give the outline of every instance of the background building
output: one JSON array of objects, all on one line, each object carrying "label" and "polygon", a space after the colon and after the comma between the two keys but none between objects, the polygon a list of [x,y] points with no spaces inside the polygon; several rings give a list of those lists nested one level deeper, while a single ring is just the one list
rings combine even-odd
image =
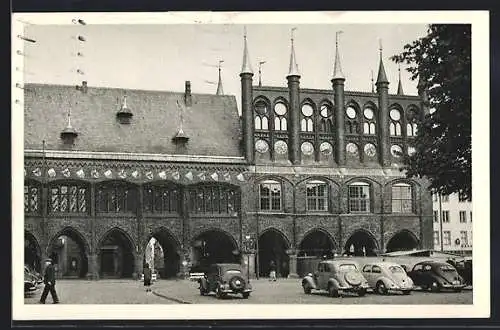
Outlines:
[{"label": "background building", "polygon": [[201,267],[214,262],[248,262],[252,274],[268,275],[270,262],[275,261],[280,276],[296,276],[306,271],[311,261],[336,254],[373,255],[387,251],[432,247],[432,200],[425,180],[407,180],[399,169],[403,153],[411,153],[418,118],[428,111],[422,104],[426,92],[420,89],[420,96],[404,95],[400,79],[397,94],[390,94],[381,51],[376,87],[372,92],[345,91],[338,46],[333,65],[332,90],[302,89],[292,37],[287,87],[255,85],[245,36],[241,74],[241,118],[234,97],[223,95],[220,74],[217,95],[192,94],[190,81],[186,81],[184,93],[91,87],[85,81],[79,86],[25,84],[25,212],[26,262],[35,262],[59,251],[59,237],[64,236],[76,246],[79,263],[78,274],[82,277],[134,277],[141,272],[148,243],[153,236],[162,249],[164,258],[163,277],[183,276],[192,267]]},{"label": "background building", "polygon": [[468,256],[472,256],[472,227],[472,199],[467,199],[461,198],[460,194],[455,194],[439,196],[439,194],[433,194],[433,205],[434,249],[440,251],[444,251]]}]

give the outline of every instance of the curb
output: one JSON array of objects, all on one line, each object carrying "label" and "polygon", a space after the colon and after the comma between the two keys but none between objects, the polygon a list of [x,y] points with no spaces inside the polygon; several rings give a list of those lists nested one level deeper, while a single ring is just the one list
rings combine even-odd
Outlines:
[{"label": "curb", "polygon": [[191,304],[191,303],[186,301],[171,297],[169,297],[167,296],[152,290],[151,292],[155,295],[162,298],[175,302],[182,304]]}]

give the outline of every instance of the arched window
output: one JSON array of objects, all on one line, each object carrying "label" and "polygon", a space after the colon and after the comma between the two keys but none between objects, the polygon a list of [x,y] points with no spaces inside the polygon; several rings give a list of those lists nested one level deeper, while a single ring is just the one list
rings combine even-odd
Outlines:
[{"label": "arched window", "polygon": [[86,185],[75,183],[65,183],[61,184],[52,185],[49,190],[49,213],[86,213],[88,210],[88,190]]},{"label": "arched window", "polygon": [[280,182],[273,180],[267,180],[260,183],[259,188],[260,210],[267,211],[279,211],[282,209],[281,196],[281,186]]},{"label": "arched window", "polygon": [[287,129],[287,122],[286,118],[287,110],[287,106],[282,102],[280,101],[275,104],[274,108],[275,120],[274,125],[274,129],[280,131],[286,131]]},{"label": "arched window", "polygon": [[267,104],[264,100],[259,100],[255,102],[254,106],[254,110],[256,114],[255,119],[255,129],[258,130],[268,130],[268,120],[269,112]]},{"label": "arched window", "polygon": [[325,182],[316,180],[311,181],[307,182],[306,186],[307,204],[307,211],[328,211],[328,186]]},{"label": "arched window", "polygon": [[358,113],[354,105],[348,105],[346,109],[345,116],[346,114],[346,129],[348,134],[359,134],[358,127]]},{"label": "arched window", "polygon": [[412,189],[411,185],[404,183],[399,183],[392,185],[392,213],[411,213],[413,209],[412,202]]},{"label": "arched window", "polygon": [[163,186],[159,185],[148,185],[143,188],[144,211],[150,213],[176,213],[179,211],[180,197],[180,192],[178,188],[174,186],[167,185]]},{"label": "arched window", "polygon": [[334,129],[333,122],[333,108],[330,104],[326,103],[320,106],[320,124],[319,131],[325,133],[333,133]]},{"label": "arched window", "polygon": [[130,186],[121,182],[102,183],[97,189],[97,212],[110,213],[135,212],[137,204],[137,197],[134,189]]},{"label": "arched window", "polygon": [[301,131],[306,132],[312,132],[314,131],[313,124],[313,116],[314,110],[312,106],[307,103],[302,106],[301,112],[302,114],[301,127]]},{"label": "arched window", "polygon": [[363,112],[365,122],[363,126],[363,133],[366,135],[372,135],[376,134],[375,127],[375,114],[373,108],[369,107],[366,107]]},{"label": "arched window", "polygon": [[401,130],[401,111],[396,108],[392,108],[389,113],[390,117],[390,126],[389,124],[390,130],[390,135],[393,136],[400,136],[402,135]]},{"label": "arched window", "polygon": [[356,182],[349,185],[348,189],[349,211],[352,212],[356,212],[365,213],[370,212],[370,184],[363,182]]},{"label": "arched window", "polygon": [[38,213],[41,211],[40,204],[41,194],[41,190],[40,185],[32,182],[26,182],[24,186],[24,209],[25,213]]},{"label": "arched window", "polygon": [[238,210],[239,203],[237,199],[237,194],[235,189],[231,187],[214,185],[200,185],[191,189],[189,195],[189,211],[193,213],[228,214],[232,214]]}]

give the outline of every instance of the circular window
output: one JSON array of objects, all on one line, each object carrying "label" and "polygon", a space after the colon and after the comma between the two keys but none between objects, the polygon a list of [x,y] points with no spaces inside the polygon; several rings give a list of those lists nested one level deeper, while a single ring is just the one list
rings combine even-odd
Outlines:
[{"label": "circular window", "polygon": [[374,115],[374,113],[372,109],[371,108],[367,108],[364,110],[364,114],[365,118],[370,120],[373,119]]},{"label": "circular window", "polygon": [[308,142],[303,142],[301,146],[301,150],[303,154],[308,156],[312,155],[314,151],[314,147],[312,143]]},{"label": "circular window", "polygon": [[408,155],[411,156],[414,154],[415,154],[416,150],[414,147],[410,146],[408,148]]},{"label": "circular window", "polygon": [[325,104],[320,107],[320,113],[322,117],[327,118],[331,116],[332,112],[332,110],[330,106]]},{"label": "circular window", "polygon": [[372,143],[367,143],[364,147],[364,151],[366,155],[370,157],[374,157],[376,154],[376,149],[375,145],[371,144]]},{"label": "circular window", "polygon": [[357,154],[358,150],[358,148],[356,144],[352,143],[348,143],[346,146],[346,151],[352,154]]},{"label": "circular window", "polygon": [[269,146],[267,142],[263,140],[257,140],[255,144],[255,149],[256,147],[257,152],[262,153],[264,153],[268,151],[269,150]]},{"label": "circular window", "polygon": [[391,149],[391,152],[392,156],[397,158],[401,157],[402,152],[402,148],[398,145],[392,145],[390,151]]},{"label": "circular window", "polygon": [[267,105],[264,101],[257,101],[255,104],[255,110],[258,114],[263,115],[267,114],[268,110]]},{"label": "circular window", "polygon": [[401,116],[400,113],[400,111],[396,109],[392,109],[390,112],[390,116],[392,120],[397,121],[399,121]]},{"label": "circular window", "polygon": [[286,142],[280,140],[275,143],[274,148],[276,152],[276,153],[281,154],[285,154],[287,151],[288,150]]},{"label": "circular window", "polygon": [[320,146],[320,152],[324,155],[328,155],[332,154],[333,150],[333,148],[331,144],[327,142],[322,142]]},{"label": "circular window", "polygon": [[276,114],[282,116],[280,115],[285,115],[287,111],[287,108],[285,104],[280,102],[275,104],[274,110]]},{"label": "circular window", "polygon": [[356,111],[353,107],[349,107],[346,109],[346,113],[349,118],[354,119],[356,116]]},{"label": "circular window", "polygon": [[302,107],[302,114],[307,117],[311,116],[313,114],[313,110],[312,106],[308,104],[304,104]]}]

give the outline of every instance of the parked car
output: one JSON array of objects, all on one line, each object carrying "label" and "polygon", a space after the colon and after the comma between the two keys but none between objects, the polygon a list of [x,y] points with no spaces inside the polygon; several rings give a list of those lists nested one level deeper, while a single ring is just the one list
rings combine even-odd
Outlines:
[{"label": "parked car", "polygon": [[433,291],[438,292],[444,289],[451,289],[459,293],[465,286],[463,279],[454,267],[445,262],[435,261],[424,261],[414,265],[413,269],[408,274],[412,279],[415,285],[420,287],[424,290],[428,290],[429,288]]},{"label": "parked car", "polygon": [[37,284],[41,284],[43,281],[43,276],[39,273],[33,268],[28,265],[25,265],[25,272],[27,271],[28,273],[32,275],[33,279],[35,280]]},{"label": "parked car", "polygon": [[472,258],[465,258],[463,259],[453,263],[447,262],[453,265],[454,266],[459,274],[463,279],[465,284],[468,285],[472,285]]},{"label": "parked car", "polygon": [[252,288],[249,279],[244,276],[240,264],[224,263],[214,264],[210,266],[208,271],[204,276],[198,280],[199,285],[200,295],[204,296],[211,292],[215,292],[218,299],[224,298],[228,294],[242,294],[243,298],[245,299],[249,298]]},{"label": "parked car", "polygon": [[317,270],[314,274],[309,273],[302,279],[302,286],[305,294],[310,294],[314,290],[324,290],[328,291],[329,295],[336,298],[346,292],[356,293],[360,296],[364,296],[369,288],[369,284],[360,271],[359,265],[356,261],[350,260],[324,260],[319,263]]},{"label": "parked car", "polygon": [[28,268],[26,267],[25,266],[24,273],[24,293],[26,294],[31,293],[37,290],[37,281],[35,277],[30,273]]},{"label": "parked car", "polygon": [[371,288],[376,292],[380,294],[387,294],[390,292],[399,291],[406,295],[410,294],[414,285],[412,280],[401,266],[395,263],[389,262],[375,262],[366,264],[363,266],[362,273],[368,282]]}]

